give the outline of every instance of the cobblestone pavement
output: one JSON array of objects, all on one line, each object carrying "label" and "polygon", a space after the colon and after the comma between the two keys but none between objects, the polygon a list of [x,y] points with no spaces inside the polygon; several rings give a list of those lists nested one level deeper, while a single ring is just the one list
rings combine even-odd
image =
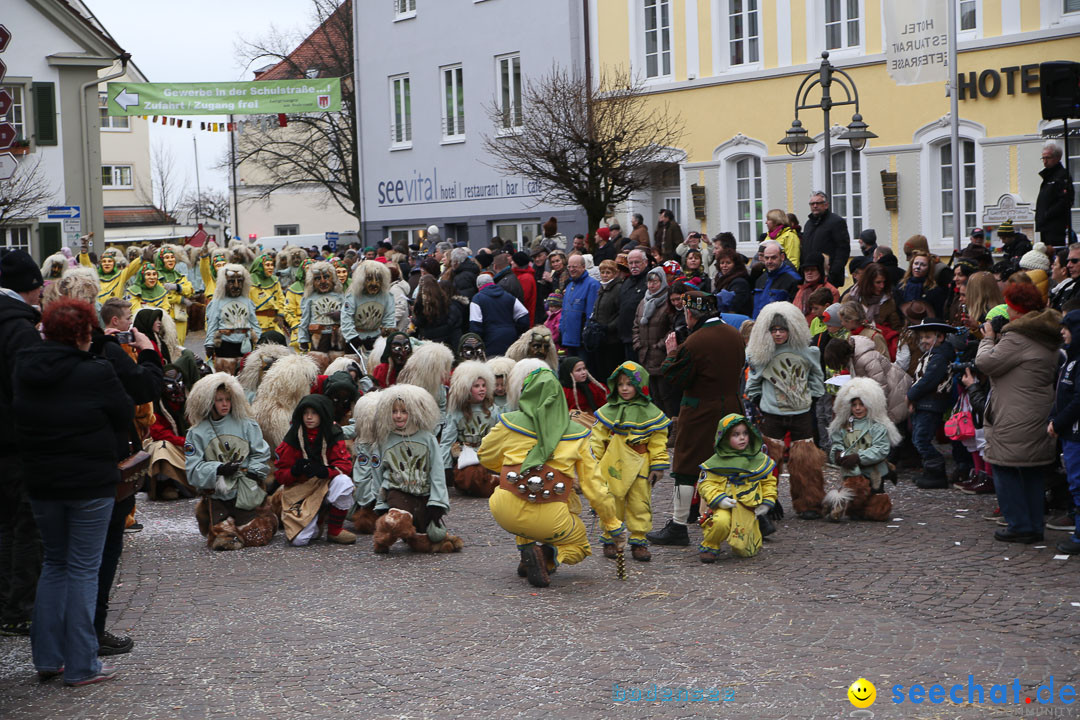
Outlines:
[{"label": "cobblestone pavement", "polygon": [[[454,497],[449,525],[467,541],[462,554],[415,556],[399,544],[387,557],[372,554],[370,536],[349,547],[318,542],[303,549],[287,547],[280,534],[269,547],[224,553],[210,553],[197,531],[190,500],[151,504],[140,495],[141,533],[128,536],[110,626],[137,638],[134,653],[117,658],[118,681],[77,689],[36,682],[25,638],[0,638],[0,718],[308,718],[609,717],[848,718],[847,686],[862,675],[877,685],[876,718],[1017,717],[1032,706],[892,705],[892,684],[967,682],[969,673],[986,686],[1018,678],[1026,695],[1052,675],[1056,683],[1078,683],[1079,559],[1055,560],[1053,544],[1066,534],[1048,531],[1046,548],[1006,545],[993,540],[994,523],[981,519],[994,505],[993,497],[971,497],[952,491],[918,491],[906,476],[893,494],[895,520],[886,524],[808,522],[793,518],[784,486],[788,518],[755,559],[724,557],[712,567],[698,563],[695,548],[655,548],[652,563],[627,562],[630,578],[619,583],[613,563],[596,554],[577,566],[560,568],[549,589],[537,591],[515,575],[517,556],[512,538],[494,524],[483,500]],[[615,703],[612,685],[622,688],[732,688],[728,702]],[[671,486],[666,480],[655,491],[656,526],[669,516]],[[595,519],[588,518],[592,539],[598,535]]]}]

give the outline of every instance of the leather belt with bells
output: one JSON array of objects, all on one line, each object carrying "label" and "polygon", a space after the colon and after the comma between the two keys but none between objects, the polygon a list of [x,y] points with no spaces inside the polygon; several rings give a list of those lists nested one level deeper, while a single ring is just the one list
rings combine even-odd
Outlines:
[{"label": "leather belt with bells", "polygon": [[500,487],[530,502],[538,503],[557,502],[567,502],[573,486],[573,479],[546,464],[524,475],[521,474],[521,465],[507,465],[503,467],[499,483]]}]

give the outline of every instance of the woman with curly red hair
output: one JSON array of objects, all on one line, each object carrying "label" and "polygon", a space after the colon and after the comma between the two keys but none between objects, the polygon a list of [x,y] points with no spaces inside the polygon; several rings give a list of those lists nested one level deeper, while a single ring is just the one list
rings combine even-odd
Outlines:
[{"label": "woman with curly red hair", "polygon": [[60,298],[49,305],[43,317],[45,343],[18,352],[13,380],[13,410],[21,460],[27,469],[26,485],[45,551],[31,628],[33,662],[42,681],[62,675],[67,685],[86,685],[113,678],[115,669],[97,660],[98,638],[93,622],[102,553],[120,474],[117,465],[127,452],[117,446],[117,437],[124,437],[134,418],[134,407],[110,364],[90,355],[91,331],[99,323],[92,304],[72,298]]}]

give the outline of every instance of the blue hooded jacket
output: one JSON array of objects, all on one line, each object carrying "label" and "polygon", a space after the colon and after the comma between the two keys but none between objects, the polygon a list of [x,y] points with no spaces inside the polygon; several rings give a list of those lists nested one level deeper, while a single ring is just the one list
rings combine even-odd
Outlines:
[{"label": "blue hooded jacket", "polygon": [[560,333],[560,344],[566,347],[579,348],[582,344],[582,335],[585,322],[591,315],[600,287],[600,283],[585,272],[576,280],[570,279],[565,288],[559,329]]},{"label": "blue hooded jacket", "polygon": [[781,266],[774,271],[764,271],[758,278],[753,291],[753,318],[756,319],[761,310],[770,303],[779,301],[792,302],[799,285],[802,281],[800,274],[789,262],[785,261]]}]

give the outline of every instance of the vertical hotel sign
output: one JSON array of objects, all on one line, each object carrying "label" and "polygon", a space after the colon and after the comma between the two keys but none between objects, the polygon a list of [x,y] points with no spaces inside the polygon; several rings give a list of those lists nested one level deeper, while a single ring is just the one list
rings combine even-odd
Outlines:
[{"label": "vertical hotel sign", "polygon": [[890,76],[897,85],[910,85],[934,82],[945,82],[948,78],[948,3],[943,0],[884,0],[885,44],[886,67]]}]

